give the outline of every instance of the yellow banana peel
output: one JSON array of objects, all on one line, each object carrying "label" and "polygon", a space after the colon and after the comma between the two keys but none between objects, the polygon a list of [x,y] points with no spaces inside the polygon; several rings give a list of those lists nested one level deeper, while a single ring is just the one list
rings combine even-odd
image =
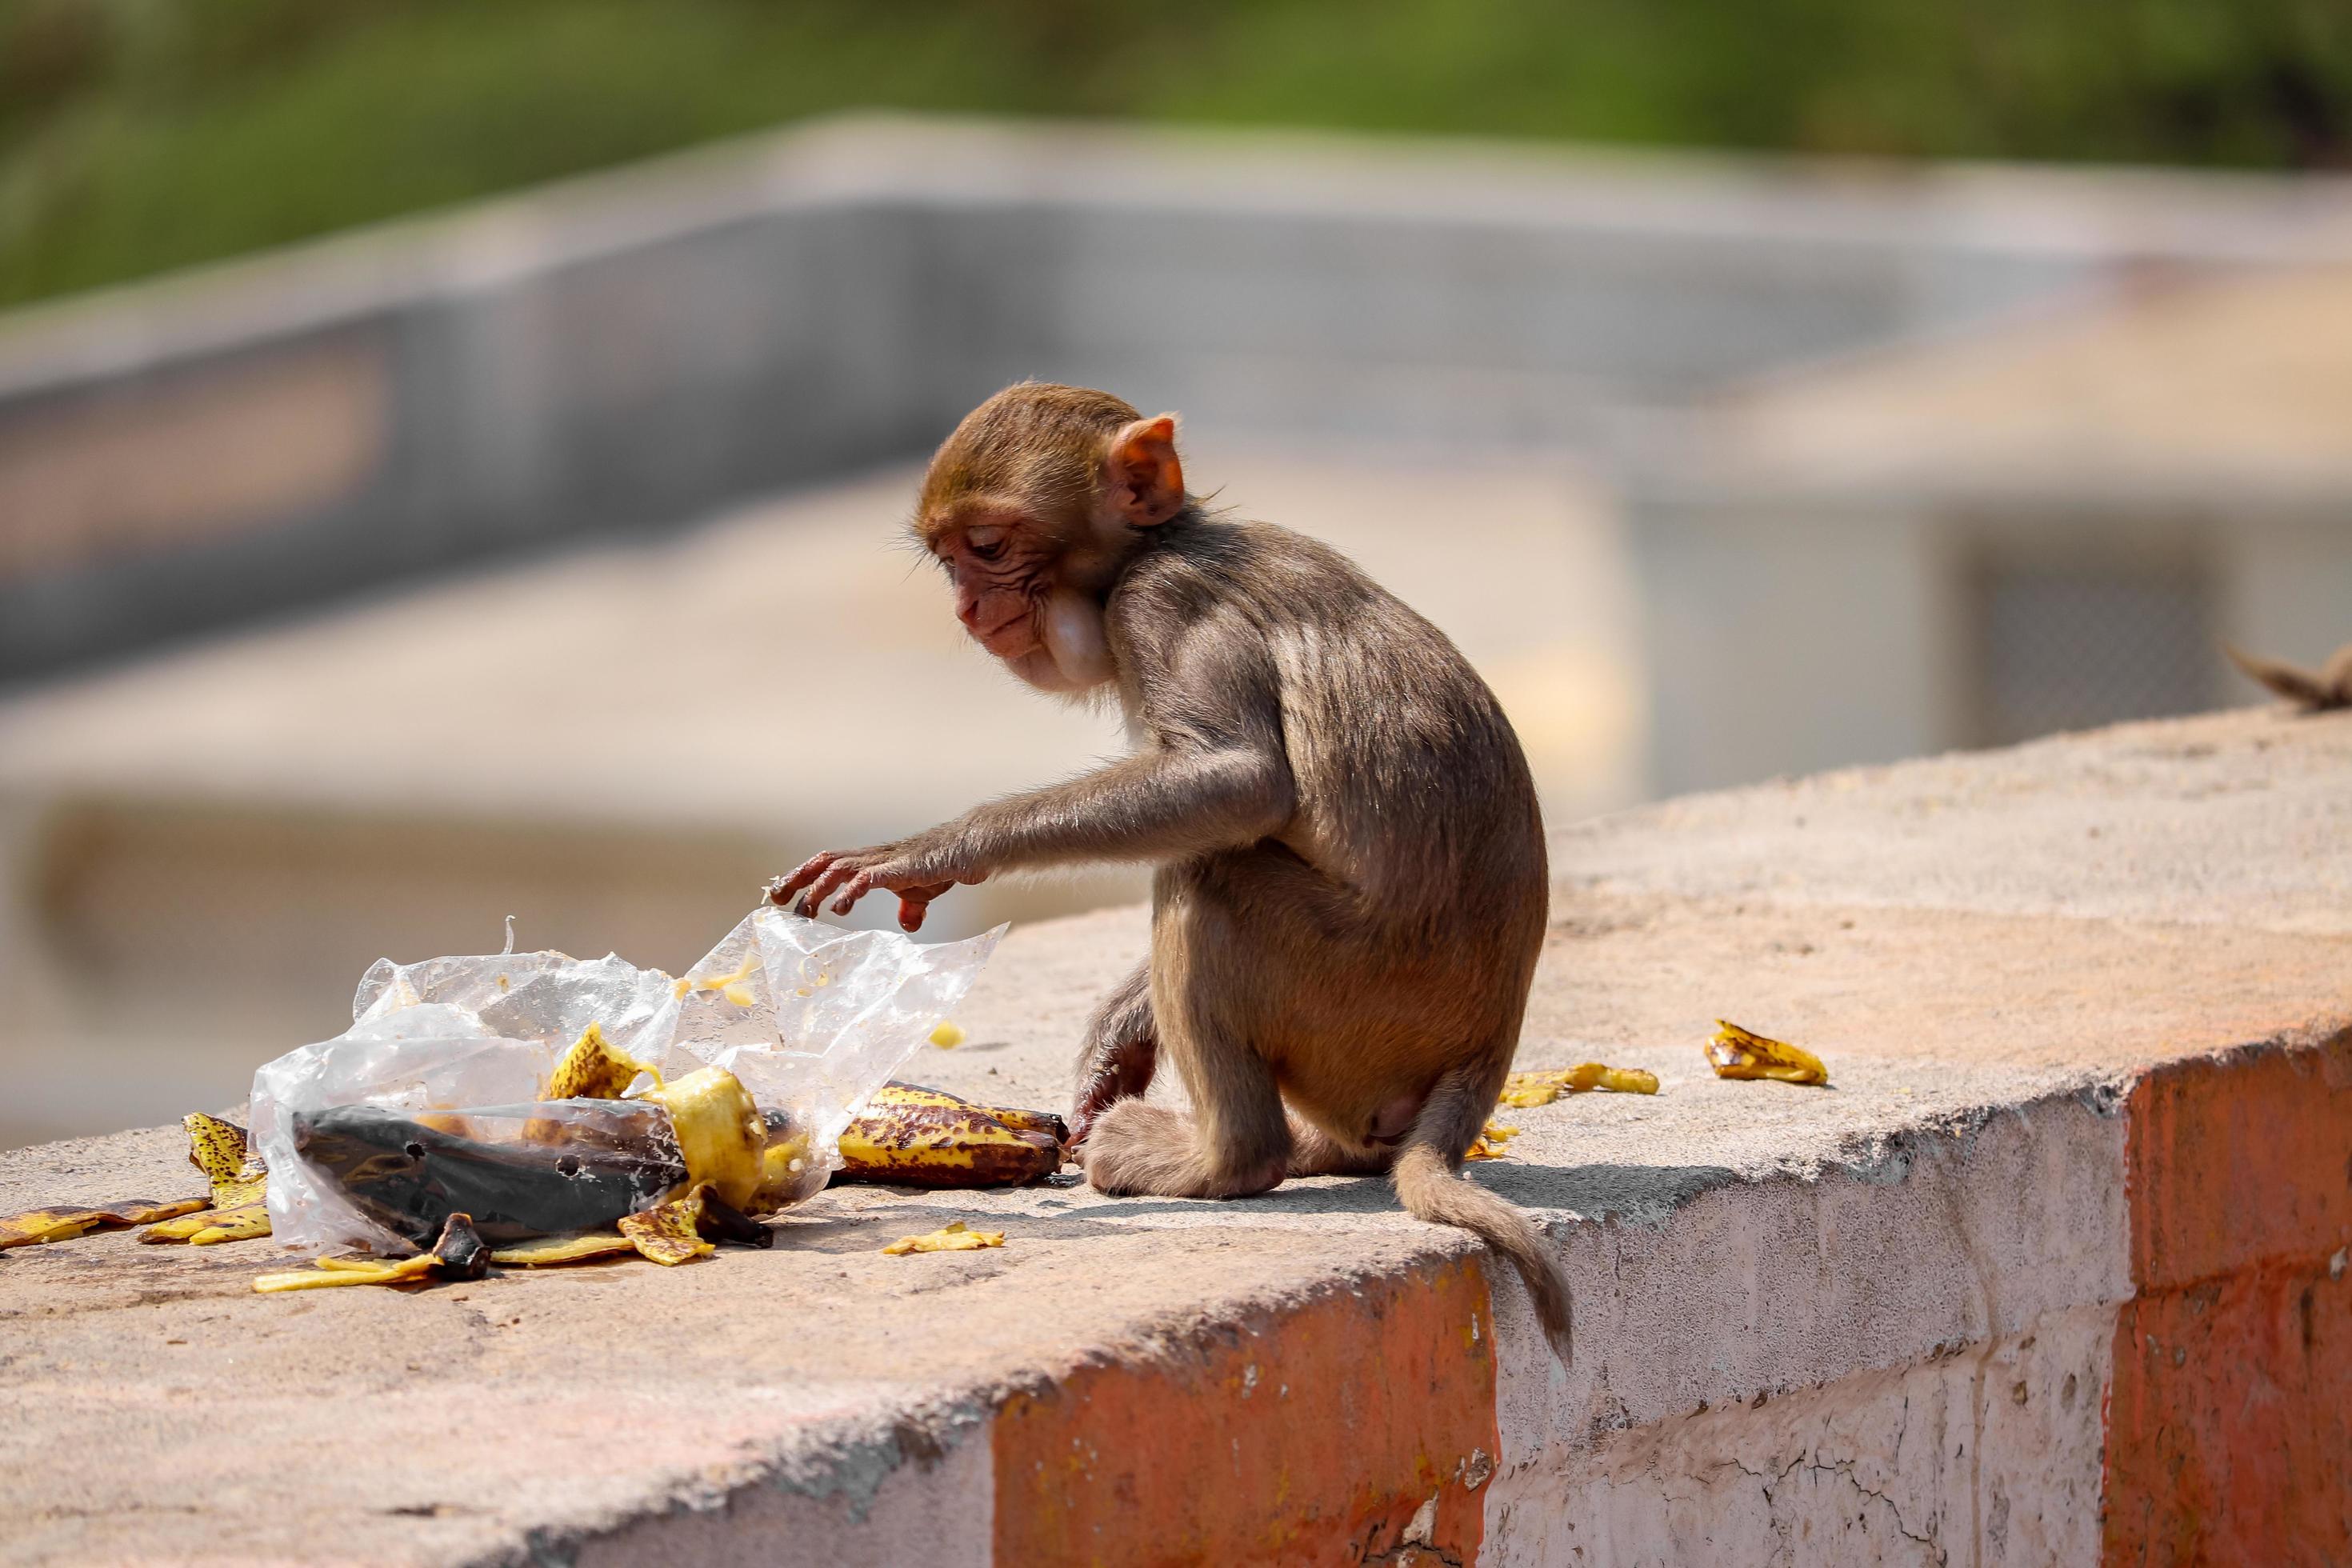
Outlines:
[{"label": "yellow banana peel", "polygon": [[430,1253],[398,1260],[316,1259],[310,1268],[262,1274],[253,1280],[253,1289],[263,1294],[314,1289],[362,1285],[392,1285],[424,1279],[430,1277],[438,1259]]},{"label": "yellow banana peel", "polygon": [[705,1068],[649,1090],[643,1098],[662,1105],[667,1112],[691,1181],[709,1184],[727,1204],[740,1210],[752,1204],[761,1186],[768,1138],[766,1123],[751,1094],[733,1075],[717,1068]]},{"label": "yellow banana peel", "polygon": [[491,1261],[497,1265],[530,1268],[558,1266],[625,1255],[636,1255],[636,1244],[617,1231],[590,1231],[523,1242],[492,1251]]},{"label": "yellow banana peel", "polygon": [[1612,1068],[1599,1062],[1587,1062],[1569,1068],[1509,1074],[1499,1100],[1500,1103],[1517,1109],[1529,1109],[1548,1104],[1566,1094],[1587,1092],[1597,1089],[1622,1093],[1657,1094],[1658,1079],[1647,1070]]},{"label": "yellow banana peel", "polygon": [[203,1210],[149,1226],[139,1237],[142,1244],[184,1242],[197,1246],[262,1237],[272,1234],[267,1205],[267,1170],[259,1157],[251,1151],[245,1130],[226,1121],[202,1113],[190,1113],[182,1118],[190,1140],[190,1163],[205,1174],[211,1186],[210,1205]]},{"label": "yellow banana peel", "polygon": [[642,1257],[666,1266],[674,1266],[716,1250],[712,1243],[701,1236],[697,1226],[702,1205],[699,1188],[684,1197],[672,1200],[649,1210],[623,1216],[618,1222],[618,1230]]},{"label": "yellow banana peel", "polygon": [[1727,1021],[1717,1018],[1718,1032],[1703,1048],[1717,1078],[1735,1079],[1768,1079],[1792,1083],[1825,1085],[1829,1082],[1828,1069],[1818,1058],[1796,1046],[1758,1035]]},{"label": "yellow banana peel", "polygon": [[546,1099],[619,1099],[641,1073],[650,1075],[658,1087],[662,1076],[656,1068],[629,1056],[606,1041],[599,1024],[592,1021],[558,1063],[551,1075]]},{"label": "yellow banana peel", "polygon": [[97,1205],[54,1205],[0,1218],[0,1249],[75,1238],[97,1230],[152,1224],[197,1213],[206,1207],[205,1199],[163,1200],[134,1199]]},{"label": "yellow banana peel", "polygon": [[970,1230],[964,1222],[957,1221],[929,1234],[904,1237],[883,1247],[881,1251],[889,1257],[922,1253],[975,1250],[1002,1247],[1004,1243],[1004,1233]]},{"label": "yellow banana peel", "polygon": [[1517,1134],[1522,1129],[1491,1121],[1486,1121],[1479,1137],[1464,1154],[1465,1161],[1498,1160],[1507,1156],[1503,1145]]},{"label": "yellow banana peel", "polygon": [[310,1268],[267,1273],[255,1278],[252,1289],[263,1294],[316,1289],[373,1285],[396,1285],[436,1279],[467,1279],[481,1278],[488,1267],[490,1256],[469,1215],[463,1213],[451,1214],[431,1250],[402,1260],[326,1256],[314,1259]]}]

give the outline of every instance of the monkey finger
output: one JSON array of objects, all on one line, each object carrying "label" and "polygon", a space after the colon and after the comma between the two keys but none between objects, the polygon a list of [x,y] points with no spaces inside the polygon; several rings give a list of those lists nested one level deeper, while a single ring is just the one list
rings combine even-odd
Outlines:
[{"label": "monkey finger", "polygon": [[838,852],[825,851],[812,857],[789,874],[775,879],[771,886],[769,897],[779,905],[783,904],[796,892],[815,879],[838,856]]},{"label": "monkey finger", "polygon": [[929,902],[957,885],[950,881],[922,886],[900,889],[899,922],[903,930],[911,934],[919,931],[927,914]]},{"label": "monkey finger", "polygon": [[[811,906],[820,906],[837,892],[845,890],[845,885],[867,879],[869,857],[862,853],[839,856],[807,887],[805,897]],[[839,912],[846,912],[846,903],[839,906]],[[846,902],[855,904],[853,896]],[[859,896],[866,889],[861,886]]]},{"label": "monkey finger", "polygon": [[[846,914],[856,902],[878,886],[888,888],[894,879],[888,873],[890,868],[885,864],[857,870],[845,880],[832,879],[829,886],[838,889],[839,895],[832,905],[835,913]],[[822,885],[813,892],[830,890]]]}]

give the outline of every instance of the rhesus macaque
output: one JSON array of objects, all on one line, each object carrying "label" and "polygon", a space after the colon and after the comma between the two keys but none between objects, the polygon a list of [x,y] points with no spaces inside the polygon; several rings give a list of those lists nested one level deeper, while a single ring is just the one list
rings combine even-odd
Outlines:
[{"label": "rhesus macaque", "polygon": [[2352,708],[2352,642],[2337,649],[2316,672],[2282,662],[2249,656],[2225,643],[2222,649],[2243,674],[2307,713]]},{"label": "rhesus macaque", "polygon": [[[1538,803],[1521,748],[1491,693],[1446,637],[1328,547],[1274,526],[1209,516],[1186,489],[1171,416],[1146,418],[1116,396],[1075,387],[1024,383],[1002,391],[967,416],[934,456],[919,493],[913,530],[952,580],[958,616],[974,638],[1029,684],[1054,694],[1113,694],[1139,740],[1134,755],[1083,777],[977,806],[954,821],[885,846],[818,855],[770,886],[775,902],[845,912],[870,890],[895,892],[909,932],[941,893],[1003,871],[1102,860],[1154,865],[1151,953],[1101,1005],[1085,1040],[1073,1126],[1088,1181],[1107,1194],[1233,1197],[1265,1192],[1291,1174],[1387,1173],[1412,1214],[1474,1231],[1516,1264],[1562,1358],[1568,1353],[1570,1301],[1563,1271],[1524,1215],[1459,1173],[1510,1068],[1548,914],[1548,870]],[[1189,1116],[1143,1100],[1162,1052],[1178,1067],[1194,1109]]]}]

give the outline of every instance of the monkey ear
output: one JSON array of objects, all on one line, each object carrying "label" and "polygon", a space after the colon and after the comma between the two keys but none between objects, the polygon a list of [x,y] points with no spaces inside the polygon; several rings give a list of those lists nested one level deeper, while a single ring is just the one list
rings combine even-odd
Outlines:
[{"label": "monkey ear", "polygon": [[1113,435],[1108,443],[1107,463],[1110,505],[1125,522],[1134,526],[1152,526],[1166,522],[1183,508],[1186,500],[1182,470],[1174,442],[1176,418],[1171,414],[1129,423]]}]

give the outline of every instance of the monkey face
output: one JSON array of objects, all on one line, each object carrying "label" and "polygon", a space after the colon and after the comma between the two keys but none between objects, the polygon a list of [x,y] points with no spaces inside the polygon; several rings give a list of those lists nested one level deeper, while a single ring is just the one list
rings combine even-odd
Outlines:
[{"label": "monkey face", "polygon": [[1146,420],[1118,399],[1082,389],[1024,384],[1000,394],[968,416],[934,456],[918,501],[913,532],[951,579],[957,617],[975,640],[1024,680],[1046,691],[1067,694],[1098,688],[1116,675],[1104,623],[1104,595],[1151,529],[1173,520],[1187,504],[1170,415]]}]

